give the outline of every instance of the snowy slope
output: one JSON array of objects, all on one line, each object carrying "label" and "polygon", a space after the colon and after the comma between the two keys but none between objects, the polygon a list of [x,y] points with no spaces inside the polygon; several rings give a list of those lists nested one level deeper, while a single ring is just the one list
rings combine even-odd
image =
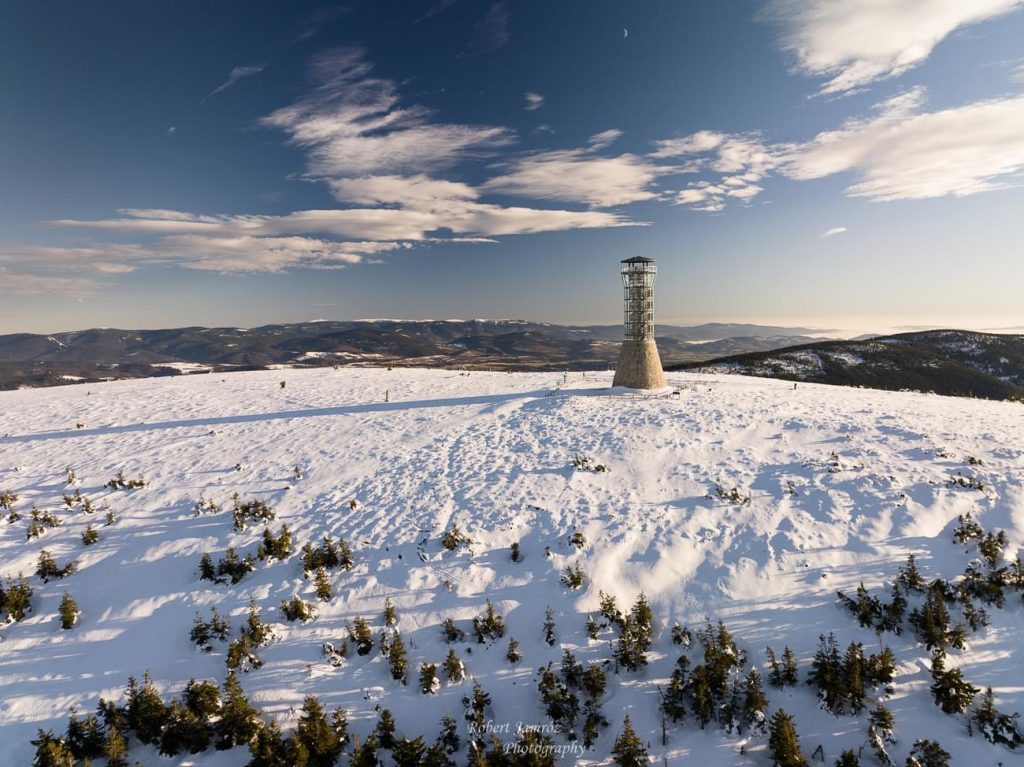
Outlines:
[{"label": "snowy slope", "polygon": [[[129,678],[148,670],[168,699],[191,677],[224,680],[224,645],[209,655],[192,646],[188,636],[195,611],[217,605],[238,631],[253,597],[276,633],[259,669],[240,676],[251,701],[289,730],[306,693],[348,710],[353,730],[363,736],[373,727],[375,703],[393,710],[400,734],[434,736],[445,711],[462,721],[461,699],[476,678],[494,698],[494,722],[544,722],[535,670],[571,648],[583,663],[608,658],[610,633],[588,641],[583,623],[604,589],[626,609],[642,589],[653,604],[658,627],[647,670],[611,676],[603,711],[612,724],[583,758],[564,763],[602,764],[627,712],[658,763],[768,764],[764,737],[742,738],[687,723],[671,728],[668,746],[662,746],[658,697],[680,652],[668,638],[675,620],[697,629],[721,617],[752,661],[763,669],[765,645],[794,647],[805,668],[821,633],[834,629],[842,647],[854,639],[875,650],[879,639],[836,606],[835,590],[882,586],[913,551],[927,577],[958,575],[970,557],[950,539],[957,515],[971,511],[986,529],[1006,529],[1011,559],[1024,541],[1024,408],[1018,404],[828,387],[728,376],[670,375],[679,397],[608,396],[611,374],[516,374],[413,370],[318,369],[193,376],[0,393],[0,490],[16,492],[22,521],[0,521],[0,575],[32,574],[42,548],[80,568],[66,580],[34,584],[34,611],[25,621],[0,627],[0,765],[28,765],[37,727],[63,732],[68,706],[93,711],[99,696],[117,699]],[[260,567],[235,586],[211,584],[196,577],[201,553],[254,552],[262,526],[234,532],[230,512],[196,517],[192,506],[201,494],[229,509],[233,492],[267,501],[300,545],[328,533],[345,537],[356,551],[356,569],[331,573],[336,596],[307,624],[287,623],[277,606],[295,593],[317,602],[297,557]],[[959,764],[992,765],[1021,758],[966,733],[963,719],[942,714],[930,700],[927,654],[909,635],[885,637],[900,661],[891,707],[900,741],[890,752],[901,765],[915,737],[937,738]],[[990,609],[993,625],[949,657],[975,686],[992,686],[1002,711],[1024,710],[1021,600],[1012,595],[1005,610]],[[410,686],[395,683],[378,651],[334,669],[320,654],[323,641],[340,642],[351,619],[364,615],[380,632],[384,597],[393,598],[410,657]],[[422,661],[442,663],[447,652],[438,625],[450,615],[467,631],[489,597],[507,619],[508,635],[492,645],[456,644],[472,679],[424,698],[414,673]],[[836,717],[820,710],[809,688],[767,689],[771,706],[794,713],[805,754],[822,744],[827,762],[863,743],[867,717]],[[147,765],[244,765],[245,749],[171,758],[136,744],[131,756]],[[66,466],[74,467],[81,493],[117,516],[115,524],[64,507]],[[27,512],[33,504],[67,520],[26,542]],[[84,611],[77,627],[62,632],[56,610],[66,589]],[[468,551],[444,552],[438,539],[455,523],[475,541]],[[116,492],[102,486],[119,471],[149,480],[144,489]],[[579,561],[590,578],[577,592],[559,584],[562,569]],[[546,606],[555,610],[559,643],[551,648],[541,640]],[[576,472],[570,465],[576,452],[610,467],[607,473]],[[985,493],[946,485],[956,472],[984,479]],[[733,505],[714,496],[715,484],[751,495],[748,505]],[[525,659],[514,667],[504,657],[509,635],[520,641]],[[100,530],[100,542],[85,548],[79,538],[88,521]],[[566,540],[577,529],[589,543],[579,553]],[[520,540],[525,561],[514,565],[507,552]]]}]

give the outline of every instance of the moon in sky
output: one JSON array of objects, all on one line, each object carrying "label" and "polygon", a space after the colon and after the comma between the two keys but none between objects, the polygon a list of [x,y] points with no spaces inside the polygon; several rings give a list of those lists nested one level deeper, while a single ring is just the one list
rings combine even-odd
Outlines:
[{"label": "moon in sky", "polygon": [[626,28],[623,29],[624,35],[624,39],[627,38],[628,38],[628,29]]}]

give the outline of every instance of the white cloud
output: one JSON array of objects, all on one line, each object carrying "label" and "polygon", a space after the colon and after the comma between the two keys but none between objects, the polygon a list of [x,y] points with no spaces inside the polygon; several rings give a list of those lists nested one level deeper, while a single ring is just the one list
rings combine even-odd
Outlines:
[{"label": "white cloud", "polygon": [[609,207],[658,198],[659,193],[650,188],[660,176],[679,172],[675,166],[655,163],[650,158],[628,153],[612,156],[596,154],[622,136],[622,131],[612,129],[593,135],[584,148],[535,152],[495,166],[503,172],[484,183],[481,188],[486,191],[544,199],[578,202],[597,207]]},{"label": "white cloud", "polygon": [[690,164],[684,167],[705,176],[675,194],[675,203],[713,212],[721,211],[731,198],[749,202],[762,191],[761,181],[775,173],[796,180],[811,180],[849,172],[859,178],[845,190],[847,195],[878,201],[925,199],[950,195],[963,196],[1020,185],[1024,166],[1024,95],[980,101],[933,112],[925,112],[926,89],[917,86],[876,105],[872,116],[849,120],[838,129],[821,132],[808,141],[785,144],[765,144],[755,135],[732,135],[703,131],[689,136],[657,142],[654,157],[679,157]]},{"label": "white cloud", "polygon": [[848,122],[837,130],[824,132],[805,144],[785,148],[781,156],[781,172],[796,180],[816,179],[843,172],[854,172],[861,179],[846,189],[847,195],[881,201],[934,198],[950,195],[961,196],[1019,185],[1024,165],[1024,96],[986,100],[933,112],[921,111],[924,89],[916,89],[880,105],[877,116]]},{"label": "white cloud", "polygon": [[713,174],[717,177],[715,182],[703,179],[691,183],[674,195],[674,204],[690,206],[697,210],[716,212],[723,210],[731,199],[750,203],[763,189],[759,182],[776,167],[778,160],[772,148],[764,144],[756,134],[726,134],[704,130],[691,135],[655,142],[655,150],[650,156],[656,158],[680,158],[686,163],[679,170],[695,173]]},{"label": "white cloud", "polygon": [[451,166],[468,157],[484,155],[513,141],[514,135],[505,128],[429,122],[430,111],[420,106],[402,107],[393,80],[371,77],[372,66],[361,49],[340,49],[316,57],[312,68],[316,86],[311,94],[294,105],[277,110],[261,120],[262,125],[284,131],[290,135],[292,143],[307,150],[310,174],[316,178],[433,170]]},{"label": "white cloud", "polygon": [[821,94],[840,94],[854,91],[879,80],[897,76],[925,61],[937,45],[957,29],[1005,14],[1024,6],[1024,0],[774,0],[769,4],[767,15],[782,26],[782,46],[795,57],[797,70],[805,74],[828,79],[820,88]]},{"label": "white cloud", "polygon": [[1024,83],[1024,65],[1020,65],[1014,69],[1011,73],[1010,78],[1012,82],[1019,83]]},{"label": "white cloud", "polygon": [[847,227],[835,227],[829,229],[822,234],[822,237],[825,238],[844,233],[848,231]]},{"label": "white cloud", "polygon": [[238,66],[233,68],[225,81],[206,96],[203,101],[234,86],[240,80],[246,77],[254,76],[260,74],[267,65],[244,66]]},{"label": "white cloud", "polygon": [[538,109],[544,104],[545,100],[544,96],[531,92],[526,92],[525,94],[526,106],[524,107],[526,111],[533,111]]}]

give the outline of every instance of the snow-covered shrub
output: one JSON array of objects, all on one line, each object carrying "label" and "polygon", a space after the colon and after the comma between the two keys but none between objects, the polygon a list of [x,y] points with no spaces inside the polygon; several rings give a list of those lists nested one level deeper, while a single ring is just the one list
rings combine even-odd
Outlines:
[{"label": "snow-covered shrub", "polygon": [[503,616],[497,613],[492,603],[487,599],[485,615],[482,617],[473,618],[473,630],[478,642],[482,644],[489,639],[495,639],[503,637],[505,633],[505,625]]},{"label": "snow-covered shrub", "polygon": [[447,644],[464,640],[466,635],[464,631],[456,626],[454,620],[450,617],[446,617],[442,623],[442,634]]},{"label": "snow-covered shrub", "polygon": [[453,551],[462,546],[469,546],[473,541],[464,533],[460,529],[457,525],[453,525],[451,529],[445,532],[441,541],[443,548],[449,551]]},{"label": "snow-covered shrub", "polygon": [[123,470],[119,470],[117,474],[105,484],[105,487],[114,490],[125,490],[142,488],[146,486],[146,480],[142,474],[135,478],[129,478],[125,477]]},{"label": "snow-covered shrub", "polygon": [[316,617],[316,609],[312,604],[305,602],[296,594],[289,600],[283,600],[281,603],[281,610],[287,620],[292,622],[299,620],[306,622]]},{"label": "snow-covered shrub", "polygon": [[356,646],[357,655],[364,656],[368,654],[373,649],[372,631],[367,621],[360,617],[356,617],[349,629],[349,635],[351,640]]},{"label": "snow-covered shrub", "polygon": [[580,588],[585,584],[587,577],[581,565],[577,564],[568,566],[563,572],[560,580],[562,584],[569,588],[574,589]]},{"label": "snow-covered shrub", "polygon": [[80,611],[77,604],[68,592],[65,592],[59,607],[59,613],[61,621],[61,628],[65,630],[71,629],[77,621],[80,614]]},{"label": "snow-covered shrub", "polygon": [[997,710],[994,703],[993,691],[990,686],[981,697],[980,701],[973,709],[970,717],[973,727],[981,733],[990,742],[1008,747],[1012,750],[1024,744],[1024,737],[1018,729],[1016,724],[1019,714],[1008,715]]},{"label": "snow-covered shrub", "polygon": [[465,676],[465,667],[462,660],[458,656],[454,649],[450,649],[444,663],[444,668],[446,677],[449,683],[457,683],[462,681]]},{"label": "snow-covered shrub", "polygon": [[573,456],[572,463],[573,468],[579,471],[584,471],[596,473],[603,473],[609,470],[607,465],[595,463],[591,457],[585,454],[578,453]]},{"label": "snow-covered shrub", "polygon": [[425,694],[435,694],[440,688],[440,681],[437,675],[437,669],[436,664],[430,663],[424,663],[420,665],[419,682],[421,692]]},{"label": "snow-covered shrub", "polygon": [[74,573],[77,569],[77,562],[73,561],[69,562],[62,567],[58,566],[55,560],[47,550],[42,550],[39,555],[36,573],[45,583],[52,579],[62,579]]},{"label": "snow-covered shrub", "polygon": [[275,518],[275,513],[262,499],[252,499],[242,502],[236,492],[233,497],[233,525],[235,530],[241,532],[251,522],[269,522]]}]

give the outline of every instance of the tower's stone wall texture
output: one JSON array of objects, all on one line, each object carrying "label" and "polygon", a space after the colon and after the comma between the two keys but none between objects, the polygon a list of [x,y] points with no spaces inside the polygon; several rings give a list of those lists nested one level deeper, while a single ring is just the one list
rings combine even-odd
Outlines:
[{"label": "tower's stone wall texture", "polygon": [[666,381],[656,344],[653,338],[638,340],[625,340],[622,345],[613,381],[613,386],[621,386],[638,389],[658,389],[666,386]]}]

